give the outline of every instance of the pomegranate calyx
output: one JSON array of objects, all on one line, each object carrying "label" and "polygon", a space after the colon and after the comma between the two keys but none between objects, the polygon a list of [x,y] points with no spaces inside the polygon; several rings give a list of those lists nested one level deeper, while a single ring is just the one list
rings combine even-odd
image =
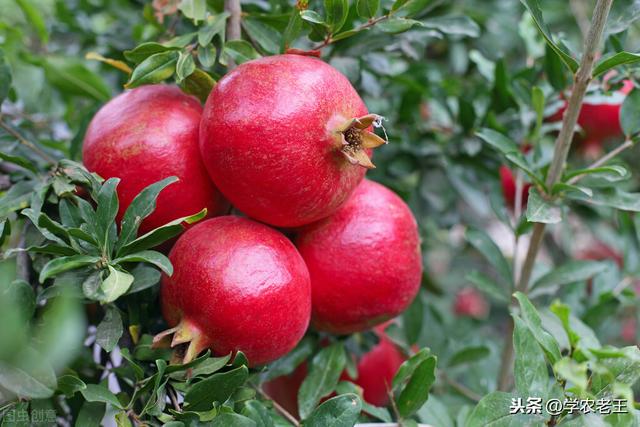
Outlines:
[{"label": "pomegranate calyx", "polygon": [[[171,363],[179,363],[184,364],[188,363],[197,357],[197,355],[209,346],[206,336],[192,323],[183,318],[178,325],[174,327],[161,332],[153,337],[152,348],[164,348],[169,347],[175,349],[171,359]],[[169,345],[166,344],[171,336],[172,338]]]},{"label": "pomegranate calyx", "polygon": [[357,118],[351,119],[337,129],[340,134],[342,147],[341,152],[351,164],[357,164],[368,169],[376,168],[371,161],[365,150],[375,148],[381,145],[388,143],[388,140],[382,138],[372,132],[365,130],[372,126],[377,127],[381,127],[382,117],[376,114],[370,114]]}]

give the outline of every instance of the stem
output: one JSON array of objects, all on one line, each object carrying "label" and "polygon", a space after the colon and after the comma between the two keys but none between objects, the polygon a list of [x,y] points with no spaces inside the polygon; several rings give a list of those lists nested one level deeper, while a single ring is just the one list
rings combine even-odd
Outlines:
[{"label": "stem", "polygon": [[[241,39],[241,19],[242,13],[241,4],[241,0],[224,0],[224,10],[230,14],[227,22],[226,33],[226,40],[237,40]],[[237,66],[233,60],[229,59],[228,65],[229,71]]]},{"label": "stem", "polygon": [[[358,32],[364,30],[373,26],[380,22],[389,18],[390,14],[385,15],[375,18],[371,18],[365,23],[353,29]],[[313,47],[312,50],[319,50],[333,43],[332,34],[329,34],[323,42]]]},{"label": "stem", "polygon": [[456,381],[445,374],[442,374],[443,378],[448,384],[452,388],[461,394],[465,397],[473,401],[478,402],[481,400],[482,396],[478,394],[464,385]]},{"label": "stem", "polygon": [[0,119],[0,128],[4,129],[8,133],[19,141],[23,145],[29,148],[41,157],[41,158],[50,163],[56,163],[57,160],[44,151],[35,144],[25,138],[16,131],[6,123]]},{"label": "stem", "polygon": [[[561,177],[571,145],[575,128],[585,94],[592,77],[593,66],[604,28],[613,0],[598,0],[593,13],[592,21],[585,39],[583,53],[579,67],[574,77],[574,82],[572,90],[564,116],[561,129],[556,140],[553,158],[545,183],[547,192]],[[545,223],[535,223],[528,249],[519,279],[515,290],[527,294],[530,279],[545,231]],[[510,382],[513,362],[513,332],[514,328],[513,319],[510,319],[502,355],[501,367],[498,378],[498,390],[506,390]],[[513,309],[516,305],[516,300],[512,298],[511,305]]]},{"label": "stem", "polygon": [[[624,143],[620,145],[613,150],[591,164],[585,169],[594,169],[599,167],[603,165],[615,157],[622,152],[634,145],[633,141],[627,139]],[[581,174],[583,175],[578,175],[572,178],[567,182],[570,184],[574,184],[584,177],[587,174]]]},{"label": "stem", "polygon": [[257,392],[263,397],[270,400],[277,412],[278,412],[282,415],[291,423],[296,427],[300,427],[300,423],[297,418],[290,413],[273,399],[259,386],[254,386]]}]

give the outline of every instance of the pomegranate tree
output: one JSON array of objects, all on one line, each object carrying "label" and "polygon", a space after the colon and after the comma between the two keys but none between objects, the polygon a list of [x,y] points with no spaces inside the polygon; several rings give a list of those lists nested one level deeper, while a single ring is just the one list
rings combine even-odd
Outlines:
[{"label": "pomegranate tree", "polygon": [[394,193],[380,184],[365,179],[345,204],[331,217],[303,228],[295,239],[296,244],[309,269],[311,278],[313,303],[312,324],[318,330],[339,334],[345,334],[365,330],[394,317],[408,307],[419,290],[422,272],[422,263],[419,237],[416,222],[408,206]]},{"label": "pomegranate tree", "polygon": [[371,132],[371,125],[380,120],[378,116],[368,113],[366,106],[345,76],[321,60],[306,56],[286,54],[254,60],[241,65],[219,81],[208,98],[204,111],[200,133],[200,147],[205,164],[212,179],[234,206],[257,220],[281,227],[294,227],[310,223],[330,215],[344,202],[363,177],[367,168],[372,168],[370,149],[386,142]]},{"label": "pomegranate tree", "polygon": [[244,218],[223,216],[200,223],[189,229],[178,239],[169,256],[174,268],[173,276],[163,276],[161,287],[162,312],[171,329],[156,336],[156,342],[173,334],[171,346],[185,345],[183,361],[190,360],[203,350],[209,347],[215,354],[222,355],[239,350],[243,351],[252,366],[261,365],[274,360],[290,351],[303,336],[309,323],[311,304],[309,274],[302,259],[291,242],[278,232],[266,226]]},{"label": "pomegranate tree", "polygon": [[209,215],[219,214],[228,209],[228,204],[210,181],[199,154],[198,143],[198,132],[202,109],[197,99],[184,93],[177,87],[166,85],[149,85],[127,91],[116,97],[103,106],[93,118],[87,130],[83,147],[83,162],[87,168],[105,178],[117,177],[121,179],[118,189],[120,219],[136,195],[145,187],[167,177],[175,176],[180,180],[163,191],[158,198],[156,210],[141,223],[140,232],[144,233],[178,218],[190,215],[207,208]]}]

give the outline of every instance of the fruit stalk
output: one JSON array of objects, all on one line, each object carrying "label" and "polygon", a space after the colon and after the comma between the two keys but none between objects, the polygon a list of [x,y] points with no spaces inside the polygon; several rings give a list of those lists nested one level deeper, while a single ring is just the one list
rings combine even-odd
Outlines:
[{"label": "fruit stalk", "polygon": [[[546,180],[546,186],[549,190],[561,177],[571,145],[575,128],[582,105],[585,93],[592,78],[593,67],[602,36],[604,28],[613,0],[598,0],[595,6],[590,27],[584,42],[583,55],[578,69],[574,76],[574,84],[567,108],[564,115],[561,129],[556,140],[553,158]],[[529,246],[519,279],[516,286],[516,290],[526,294],[528,289],[530,279],[545,231],[545,223],[535,223]],[[498,390],[507,390],[511,379],[511,367],[513,363],[513,333],[514,327],[513,320],[510,320],[505,339],[505,345],[503,350],[501,368],[498,379]],[[517,303],[512,298],[512,307]]]}]

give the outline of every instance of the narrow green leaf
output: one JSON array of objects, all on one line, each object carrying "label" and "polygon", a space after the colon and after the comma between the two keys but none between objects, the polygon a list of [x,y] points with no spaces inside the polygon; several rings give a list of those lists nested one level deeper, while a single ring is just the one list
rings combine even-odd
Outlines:
[{"label": "narrow green leaf", "polygon": [[346,365],[346,356],[345,351],[341,343],[336,343],[324,348],[317,353],[311,361],[309,373],[303,382],[298,392],[298,401],[300,416],[305,420],[312,412],[321,399],[333,392]]},{"label": "narrow green leaf", "polygon": [[167,51],[154,54],[143,60],[133,71],[129,81],[125,86],[127,88],[134,88],[142,85],[158,83],[171,77],[175,72],[179,53],[175,51]]},{"label": "narrow green leaf", "polygon": [[415,26],[423,26],[422,22],[416,20],[404,18],[398,18],[392,17],[377,24],[376,26],[380,31],[391,34],[398,34],[407,31]]},{"label": "narrow green leaf", "polygon": [[493,427],[510,426],[540,426],[545,425],[546,420],[544,415],[519,413],[513,414],[511,409],[513,401],[516,396],[505,392],[495,391],[484,396],[467,417],[464,426],[469,427],[489,426]]},{"label": "narrow green leaf", "polygon": [[138,252],[121,257],[113,260],[113,264],[119,264],[129,262],[144,262],[152,264],[158,267],[168,275],[172,275],[173,269],[168,257],[158,251],[146,250],[144,251]]},{"label": "narrow green leaf", "polygon": [[348,0],[324,0],[325,20],[333,34],[337,32],[344,26],[348,15],[349,9],[349,4]]},{"label": "narrow green leaf", "polygon": [[118,178],[110,178],[103,184],[98,193],[97,202],[97,206],[95,215],[97,238],[98,242],[102,248],[107,248],[109,243],[113,243],[109,237],[114,226],[119,207],[119,202],[116,188],[121,179]]},{"label": "narrow green leaf", "polygon": [[242,415],[247,417],[254,421],[257,427],[276,427],[267,409],[260,401],[256,400],[249,400],[245,405],[242,411]]},{"label": "narrow green leaf", "polygon": [[514,295],[519,303],[521,311],[521,316],[525,324],[531,331],[538,342],[544,350],[547,358],[552,364],[561,358],[559,345],[556,339],[543,329],[540,317],[535,307],[524,294],[520,292],[516,292]]},{"label": "narrow green leaf", "polygon": [[207,411],[212,409],[214,402],[224,403],[236,389],[244,383],[248,375],[248,370],[246,366],[241,366],[237,368],[227,372],[215,374],[204,380],[195,383],[188,391],[185,396],[186,409],[190,411]]},{"label": "narrow green leaf", "polygon": [[362,408],[362,404],[360,399],[356,394],[348,393],[332,398],[321,404],[308,418],[304,423],[305,427],[352,427],[356,422]]},{"label": "narrow green leaf", "polygon": [[368,19],[372,18],[376,15],[380,5],[380,0],[356,0],[356,11],[360,17]]},{"label": "narrow green leaf", "polygon": [[513,343],[515,351],[515,359],[514,376],[516,389],[520,395],[541,397],[545,401],[547,400],[550,387],[550,380],[543,351],[533,335],[532,331],[525,324],[518,316],[514,316],[514,320],[515,326],[513,334]]},{"label": "narrow green leaf", "polygon": [[109,390],[105,384],[87,384],[85,389],[81,390],[80,391],[86,401],[91,402],[101,402],[109,404],[119,409],[123,409],[122,405],[114,394]]},{"label": "narrow green leaf", "polygon": [[594,78],[595,78],[605,73],[611,69],[616,67],[622,65],[632,64],[640,61],[640,55],[638,54],[627,52],[618,52],[610,56],[606,57],[599,60],[595,66],[592,74]]},{"label": "narrow green leaf", "polygon": [[19,397],[26,399],[42,399],[51,397],[57,387],[56,375],[54,369],[43,356],[30,347],[24,347],[16,356],[11,364],[6,361],[0,361],[0,386]]},{"label": "narrow green leaf", "polygon": [[472,283],[480,290],[484,292],[495,299],[502,302],[509,302],[509,294],[504,288],[499,285],[492,279],[477,271],[471,271],[465,278]]},{"label": "narrow green leaf", "polygon": [[272,27],[265,24],[259,20],[255,19],[243,19],[241,24],[251,39],[262,49],[268,53],[272,54],[276,54],[279,52],[281,44],[281,33],[276,30]]},{"label": "narrow green leaf", "polygon": [[42,269],[39,276],[40,283],[43,283],[47,279],[63,272],[95,264],[99,262],[100,258],[95,256],[81,255],[74,255],[70,256],[66,256],[52,259]]},{"label": "narrow green leaf", "polygon": [[46,26],[45,20],[42,14],[42,9],[33,4],[30,0],[16,0],[16,2],[21,9],[28,21],[35,30],[40,40],[44,44],[48,44],[49,35]]},{"label": "narrow green leaf", "polygon": [[206,25],[202,26],[198,32],[198,42],[200,46],[205,47],[210,44],[214,37],[218,34],[224,40],[226,21],[230,14],[227,11],[222,13],[212,15],[206,18]]},{"label": "narrow green leaf", "polygon": [[235,413],[221,413],[213,419],[213,421],[208,425],[211,427],[256,427],[256,423],[251,419],[242,415]]},{"label": "narrow green leaf", "polygon": [[539,223],[554,224],[558,223],[562,221],[562,213],[560,208],[552,203],[542,198],[535,187],[531,187],[529,190],[528,202],[527,203],[526,217],[529,222]]},{"label": "narrow green leaf", "polygon": [[316,12],[312,10],[304,10],[299,13],[302,20],[312,23],[317,24],[326,25],[325,21],[324,20],[321,15]]},{"label": "narrow green leaf", "polygon": [[506,154],[514,152],[519,152],[519,146],[513,141],[509,138],[502,134],[498,132],[488,128],[482,128],[475,134],[480,138],[496,149],[503,154],[507,155]]},{"label": "narrow green leaf", "polygon": [[620,125],[625,135],[629,137],[637,134],[640,130],[640,122],[637,117],[640,117],[640,90],[634,89],[627,95],[622,104],[620,112]]},{"label": "narrow green leaf", "polygon": [[489,262],[496,270],[504,281],[509,284],[513,284],[513,276],[510,264],[507,262],[499,248],[485,232],[478,229],[469,228],[466,233],[465,236],[468,242],[472,244]]},{"label": "narrow green leaf", "polygon": [[532,285],[531,290],[546,287],[560,286],[572,283],[586,280],[602,272],[608,268],[607,262],[584,260],[572,260],[554,269],[540,278]]},{"label": "narrow green leaf", "polygon": [[447,366],[450,367],[457,366],[462,364],[471,363],[484,359],[490,355],[490,348],[484,345],[480,345],[478,346],[472,346],[466,347],[458,351],[452,355],[448,362]]},{"label": "narrow green leaf", "polygon": [[179,85],[181,83],[189,76],[195,71],[196,67],[193,57],[192,53],[183,51],[179,53],[179,57],[176,64],[176,81]]},{"label": "narrow green leaf", "polygon": [[206,0],[181,0],[178,6],[179,10],[188,18],[194,21],[197,25],[199,21],[203,21],[205,19],[207,8],[207,4]]},{"label": "narrow green leaf", "polygon": [[206,72],[197,68],[197,69],[185,79],[180,86],[185,93],[196,96],[202,103],[205,103],[211,91],[215,85],[215,80]]},{"label": "narrow green leaf", "polygon": [[5,100],[9,93],[10,88],[12,80],[11,73],[8,63],[6,60],[4,51],[0,48],[0,104]]},{"label": "narrow green leaf", "polygon": [[84,62],[72,57],[64,57],[49,55],[43,64],[48,82],[66,95],[73,95],[91,98],[100,101],[106,101],[111,98],[111,89],[99,75],[87,68]]},{"label": "narrow green leaf", "polygon": [[400,387],[400,391],[396,403],[399,412],[402,417],[408,417],[414,414],[427,400],[429,396],[429,390],[435,381],[437,360],[436,356],[430,355],[425,358],[421,355],[411,357],[419,361],[413,365],[410,359],[401,366],[410,366],[410,369],[405,371],[404,375],[408,379],[403,379],[402,383],[406,382],[406,384],[399,384],[400,369],[393,380],[394,388]]},{"label": "narrow green leaf", "polygon": [[104,292],[100,302],[107,303],[112,302],[128,291],[134,279],[132,275],[126,272],[118,270],[109,265],[108,267],[109,271],[109,276],[103,280],[99,288]]},{"label": "narrow green leaf", "polygon": [[225,43],[224,48],[224,53],[230,57],[238,64],[240,64],[260,57],[260,54],[255,50],[251,44],[246,41],[242,40],[230,40]]},{"label": "narrow green leaf", "polygon": [[[421,20],[423,27],[437,30],[447,35],[457,36],[478,37],[480,34],[480,28],[477,23],[467,16],[457,16],[450,15]],[[403,10],[408,5],[412,4],[412,0],[409,0],[399,11]]]},{"label": "narrow green leaf", "polygon": [[171,47],[161,44],[153,42],[147,42],[141,44],[137,46],[133,49],[124,51],[123,54],[126,59],[136,64],[139,64],[150,56],[154,54],[165,52],[173,50],[178,50],[178,47]]},{"label": "narrow green leaf", "polygon": [[11,235],[11,225],[10,220],[6,218],[0,221],[0,247],[2,246],[5,240],[5,239]]},{"label": "narrow green leaf", "polygon": [[113,306],[107,306],[106,313],[102,321],[98,324],[96,334],[96,343],[106,351],[109,352],[114,349],[123,333],[123,322],[119,310]]}]

